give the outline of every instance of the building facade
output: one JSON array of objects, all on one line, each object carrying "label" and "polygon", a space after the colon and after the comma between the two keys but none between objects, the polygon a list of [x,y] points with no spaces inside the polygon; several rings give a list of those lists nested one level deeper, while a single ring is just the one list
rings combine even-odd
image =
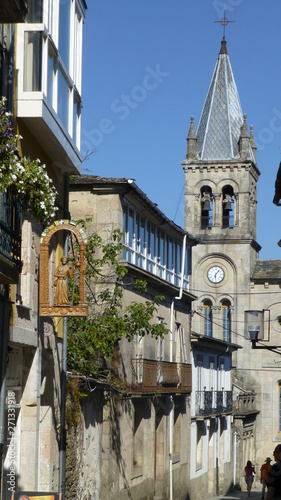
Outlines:
[{"label": "building facade", "polygon": [[[21,236],[22,220],[20,206],[13,192],[9,190],[0,193],[0,279],[1,297],[0,301],[1,315],[1,340],[0,347],[1,365],[0,384],[1,388],[0,395],[0,488],[2,491],[3,477],[3,462],[6,452],[6,441],[7,417],[5,408],[6,404],[6,364],[8,353],[9,322],[11,305],[10,294],[10,287],[18,283],[21,270]],[[7,110],[12,113],[13,101],[14,59],[14,33],[15,35],[14,23],[24,21],[27,10],[27,5],[25,1],[19,2],[10,2],[6,1],[1,3],[0,12],[0,46],[1,50],[0,63],[0,81],[1,95],[7,99]]]},{"label": "building facade", "polygon": [[[22,1],[5,1],[0,6],[1,36],[1,90],[12,114],[15,133],[21,137],[19,145],[19,156],[26,156],[43,164],[57,191],[57,218],[68,217],[68,175],[80,173],[82,159],[79,151],[80,145],[82,33],[87,5],[84,0],[73,0],[50,2],[46,0]],[[43,321],[38,316],[40,236],[43,228],[31,214],[20,213],[22,226],[18,229],[20,246],[18,258],[21,272],[16,272],[16,262],[8,263],[1,259],[2,284],[8,284],[9,309],[7,317],[6,346],[2,347],[2,361],[4,350],[8,350],[7,362],[2,367],[5,393],[1,401],[1,407],[4,412],[3,431],[3,499],[10,498],[12,491],[22,490],[33,491],[58,491],[61,487],[60,446],[61,390],[61,343],[62,329],[58,321],[51,318]],[[51,250],[50,258],[52,271],[63,253],[64,237],[58,237]],[[1,210],[7,216],[5,193],[1,195]],[[1,237],[4,226],[1,221]],[[10,217],[15,211],[9,210]]]},{"label": "building facade", "polygon": [[[89,423],[86,401],[83,405],[84,433],[96,433],[96,441],[101,444],[93,465],[88,468],[89,456],[86,452],[83,456],[83,463],[78,482],[80,488],[77,497],[86,492],[91,498],[124,499],[131,495],[135,498],[185,498],[189,493],[190,427],[190,412],[192,380],[190,333],[190,318],[191,304],[195,298],[189,291],[192,249],[199,241],[167,218],[130,179],[109,179],[92,176],[76,176],[70,182],[70,207],[72,220],[89,219],[88,232],[95,232],[106,242],[114,229],[119,229],[123,234],[124,249],[122,259],[128,271],[123,284],[124,291],[123,300],[124,307],[133,302],[153,301],[155,295],[164,295],[164,300],[160,302],[154,321],[166,323],[169,332],[164,339],[141,335],[136,332],[131,343],[124,339],[119,343],[120,361],[117,368],[122,379],[126,381],[126,391],[120,398],[104,389],[102,397],[94,399],[102,417],[102,423],[96,422],[96,411]],[[147,291],[141,296],[132,285],[135,278],[147,280]],[[88,404],[95,398],[93,393]]]},{"label": "building facade", "polygon": [[233,484],[233,462],[232,451],[233,447],[232,436],[233,410],[233,392],[231,368],[232,364],[232,356],[240,346],[233,343],[221,340],[219,338],[196,333],[191,330],[192,362],[193,370],[192,374],[193,386],[191,401],[191,437],[190,460],[190,490],[192,499],[198,499],[220,494],[230,490]]},{"label": "building facade", "polygon": [[[194,248],[191,289],[198,297],[194,303],[194,313],[192,323],[192,334],[204,336],[210,343],[218,341],[236,345],[230,366],[232,374],[234,412],[228,424],[231,430],[227,446],[232,470],[227,481],[245,490],[243,473],[247,460],[251,460],[258,471],[280,437],[278,400],[280,353],[271,348],[278,345],[280,298],[279,261],[259,261],[260,246],[256,240],[256,219],[257,185],[260,174],[256,160],[256,149],[252,125],[248,130],[246,115],[242,113],[239,97],[224,39],[223,40],[196,132],[192,116],[187,141],[187,155],[182,164],[185,175],[185,228],[206,243]],[[251,331],[258,333],[259,344],[250,342]],[[223,491],[222,482],[218,489]],[[212,461],[215,455],[211,450]],[[268,412],[269,407],[275,409]],[[252,349],[258,345],[259,349]]]}]

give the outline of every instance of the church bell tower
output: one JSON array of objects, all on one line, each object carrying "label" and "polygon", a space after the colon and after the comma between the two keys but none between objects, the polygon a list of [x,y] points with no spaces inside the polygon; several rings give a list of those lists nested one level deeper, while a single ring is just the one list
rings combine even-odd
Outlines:
[{"label": "church bell tower", "polygon": [[[203,319],[194,317],[194,328],[197,333],[213,336],[227,341],[227,335],[222,326],[224,320],[222,314],[231,319],[231,329],[229,318],[228,332],[232,331],[230,342],[238,342],[237,333],[243,336],[242,326],[244,318],[244,311],[249,305],[250,277],[258,257],[260,246],[256,241],[256,221],[257,183],[260,173],[256,163],[256,149],[252,125],[248,131],[247,118],[243,113],[226,46],[225,36],[223,37],[219,54],[196,132],[192,115],[187,140],[187,151],[186,158],[182,163],[185,174],[185,229],[193,235],[203,240],[205,244],[197,246],[193,251],[192,280],[192,291],[199,297],[195,306]],[[215,320],[211,331],[210,322],[204,320],[211,311]],[[244,300],[238,300],[238,291],[243,294]]]}]

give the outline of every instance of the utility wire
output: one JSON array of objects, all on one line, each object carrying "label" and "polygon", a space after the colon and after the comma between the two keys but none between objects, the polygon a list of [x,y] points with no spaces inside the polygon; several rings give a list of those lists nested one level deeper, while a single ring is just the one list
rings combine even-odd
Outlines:
[{"label": "utility wire", "polygon": [[277,291],[256,292],[231,292],[223,291],[218,293],[217,291],[213,292],[209,291],[192,288],[188,288],[188,292],[196,294],[197,293],[202,293],[212,295],[218,295],[239,296],[244,296],[263,295],[275,294],[273,295],[281,294],[281,290],[277,292]]},{"label": "utility wire", "polygon": [[[232,329],[231,328],[230,332],[244,339],[245,339],[244,335],[241,335],[243,334],[237,332]],[[215,321],[212,321],[212,324],[217,326],[222,329],[223,327],[221,322],[221,324]],[[204,319],[205,319],[204,315],[202,313],[195,311],[193,312],[198,315]],[[263,344],[263,343],[259,341],[259,344],[267,347],[267,344]],[[198,334],[199,335],[203,335],[197,332],[193,331],[192,333]],[[273,351],[279,353],[280,355],[280,351]],[[215,338],[216,340],[216,337],[212,337]],[[240,322],[243,323],[245,322]],[[281,346],[280,347],[281,349]]]}]

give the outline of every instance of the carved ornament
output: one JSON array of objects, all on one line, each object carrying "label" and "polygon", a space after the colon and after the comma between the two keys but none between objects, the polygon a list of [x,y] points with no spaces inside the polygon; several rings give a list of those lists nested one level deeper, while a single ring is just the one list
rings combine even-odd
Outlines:
[{"label": "carved ornament", "polygon": [[[88,307],[85,296],[85,275],[87,264],[86,255],[87,237],[81,229],[78,229],[75,223],[69,220],[58,220],[42,232],[40,240],[40,264],[39,307],[39,316],[57,316],[61,317],[74,316],[88,316]],[[72,267],[68,265],[69,260],[67,256],[61,257],[61,263],[56,269],[52,283],[50,285],[49,259],[49,250],[51,238],[59,231],[66,231],[74,234],[76,238],[79,248],[79,258],[77,257]],[[67,278],[72,276],[76,268],[79,268],[79,304],[74,304],[68,299]],[[53,303],[51,303],[50,286],[55,286],[55,297]]]}]

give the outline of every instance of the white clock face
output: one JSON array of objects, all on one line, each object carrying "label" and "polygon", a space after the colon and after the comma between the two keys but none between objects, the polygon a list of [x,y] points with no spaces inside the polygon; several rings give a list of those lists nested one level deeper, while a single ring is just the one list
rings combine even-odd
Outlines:
[{"label": "white clock face", "polygon": [[212,266],[208,271],[208,279],[213,283],[219,283],[223,280],[224,276],[224,272],[222,268],[218,266]]}]

